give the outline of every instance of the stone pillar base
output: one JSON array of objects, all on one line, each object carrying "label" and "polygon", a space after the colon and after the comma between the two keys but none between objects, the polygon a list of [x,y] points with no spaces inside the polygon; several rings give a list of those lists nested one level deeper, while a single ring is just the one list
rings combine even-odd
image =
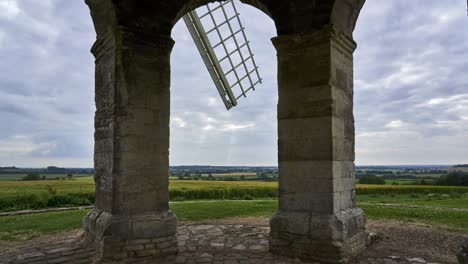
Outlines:
[{"label": "stone pillar base", "polygon": [[318,261],[321,263],[344,263],[352,256],[359,254],[365,249],[368,238],[366,230],[366,219],[362,210],[357,208],[353,208],[330,215],[322,214],[313,214],[306,212],[287,212],[279,211],[271,218],[270,223],[271,228],[270,237],[270,251],[275,254],[285,256],[298,258],[309,261]]},{"label": "stone pillar base", "polygon": [[154,256],[165,256],[177,253],[177,239],[176,235],[177,229],[177,220],[175,215],[171,212],[163,214],[151,214],[125,217],[123,216],[116,216],[94,209],[83,219],[84,236],[89,243],[98,248],[98,253],[96,258],[97,262],[119,260],[131,258]]}]

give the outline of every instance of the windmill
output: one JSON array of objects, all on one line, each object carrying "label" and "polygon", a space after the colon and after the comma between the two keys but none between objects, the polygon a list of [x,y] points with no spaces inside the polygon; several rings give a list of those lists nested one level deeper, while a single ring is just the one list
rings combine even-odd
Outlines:
[{"label": "windmill", "polygon": [[190,33],[227,110],[237,105],[237,101],[242,97],[246,97],[246,93],[256,88],[262,81],[248,40],[237,9],[233,0],[210,4],[188,13],[183,18]]}]

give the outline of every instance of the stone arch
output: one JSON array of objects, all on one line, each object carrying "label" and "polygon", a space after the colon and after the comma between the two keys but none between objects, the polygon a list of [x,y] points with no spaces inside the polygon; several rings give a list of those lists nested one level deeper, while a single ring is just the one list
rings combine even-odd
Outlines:
[{"label": "stone arch", "polygon": [[[364,249],[366,244],[366,221],[362,210],[355,207],[353,89],[353,54],[356,44],[351,37],[363,0],[241,0],[267,13],[274,20],[278,36],[272,40],[277,50],[278,68],[278,143],[279,183],[279,211],[271,218],[270,250],[277,254],[329,263],[341,263]],[[177,0],[165,1],[143,0],[87,0],[97,35],[92,51],[96,58],[95,174],[96,188],[96,207],[84,218],[83,225],[86,238],[99,247],[100,259],[119,259],[147,254],[154,255],[175,254],[177,250],[176,217],[169,209],[168,192],[170,89],[170,56],[174,42],[170,37],[173,26],[181,16],[190,10],[213,0]],[[136,241],[144,244],[135,247]],[[142,248],[155,249],[138,251]]]},{"label": "stone arch", "polygon": [[359,14],[366,0],[342,0],[340,1],[335,1],[331,15],[331,22],[339,26],[343,31],[347,35],[351,37],[356,25]]},{"label": "stone arch", "polygon": [[[173,24],[175,25],[176,22],[180,19],[187,13],[200,7],[210,3],[215,2],[216,1],[210,0],[189,0],[183,5],[179,12],[178,12]],[[264,13],[271,18],[272,18],[272,16],[266,6],[258,0],[240,0],[242,3],[247,4],[253,7],[258,9]]]},{"label": "stone arch", "polygon": [[[284,1],[268,0],[241,0],[244,4],[248,4],[260,10],[273,19],[277,28],[278,35],[305,34],[319,30],[328,24],[333,24],[347,35],[351,37],[360,11],[366,0],[317,0],[313,1],[307,0]],[[160,1],[142,0],[138,1],[126,0],[85,0],[90,7],[96,31],[98,35],[102,33],[110,26],[121,26],[136,31],[169,36],[173,26],[187,12],[201,6],[214,1],[215,0],[184,0]]]}]

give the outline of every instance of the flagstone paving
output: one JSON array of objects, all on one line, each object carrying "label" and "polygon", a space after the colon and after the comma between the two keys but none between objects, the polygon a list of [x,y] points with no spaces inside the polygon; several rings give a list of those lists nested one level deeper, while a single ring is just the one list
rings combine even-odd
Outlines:
[{"label": "flagstone paving", "polygon": [[[201,263],[224,264],[275,263],[306,263],[299,260],[275,256],[268,252],[268,239],[269,227],[235,224],[230,225],[183,225],[178,227],[178,239],[179,253],[175,256],[171,256],[164,259],[144,258],[136,258],[121,263],[173,263],[194,264]],[[64,237],[60,240],[21,247],[8,251],[0,256],[0,263],[17,264],[52,264],[67,263],[76,264],[92,263],[96,251],[80,242],[80,235],[75,234]],[[415,264],[430,263],[421,258],[415,257],[408,257],[391,256],[379,259],[373,258],[363,260],[359,259],[351,262],[355,263],[376,264]]]}]

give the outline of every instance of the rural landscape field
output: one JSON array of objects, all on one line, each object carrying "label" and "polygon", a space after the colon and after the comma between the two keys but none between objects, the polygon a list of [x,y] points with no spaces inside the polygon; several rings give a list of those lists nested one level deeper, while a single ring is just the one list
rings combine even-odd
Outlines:
[{"label": "rural landscape field", "polygon": [[[464,233],[468,234],[468,186],[450,186],[434,185],[442,178],[450,174],[451,168],[428,169],[424,168],[361,168],[357,167],[357,206],[363,209],[369,219],[382,219],[427,224],[439,229]],[[0,217],[0,240],[7,241],[28,240],[42,235],[80,228],[81,220],[95,201],[94,188],[94,180],[92,174],[69,173],[55,174],[39,174],[38,180],[23,180],[35,173],[0,174],[0,211],[4,216]],[[278,185],[276,168],[215,168],[191,167],[182,169],[171,167],[170,192],[170,206],[181,221],[193,221],[247,217],[256,217],[269,218],[277,209]],[[21,210],[39,210],[51,208],[73,208],[73,211],[48,212],[37,214],[16,214]],[[375,184],[359,184],[367,181],[375,181]]]}]

